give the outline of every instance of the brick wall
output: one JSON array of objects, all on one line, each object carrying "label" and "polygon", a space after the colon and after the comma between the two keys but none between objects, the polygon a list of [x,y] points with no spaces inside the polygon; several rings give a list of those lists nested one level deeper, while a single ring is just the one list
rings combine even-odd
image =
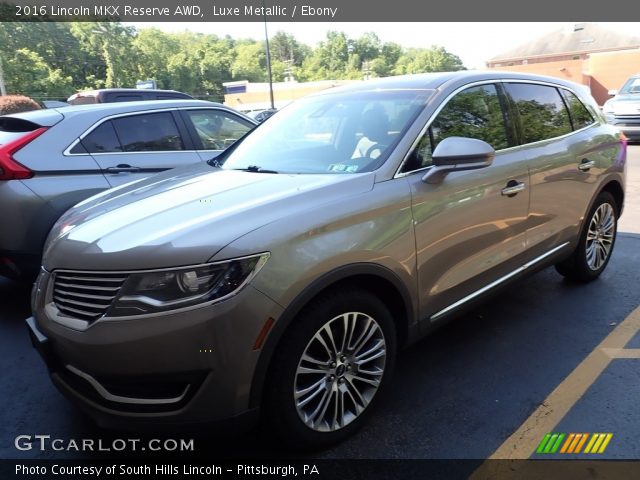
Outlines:
[{"label": "brick wall", "polygon": [[569,59],[508,66],[489,67],[493,70],[501,70],[546,75],[576,82],[590,87],[592,95],[601,106],[609,97],[607,91],[613,89],[619,89],[630,75],[640,72],[640,49],[615,52],[592,53],[585,59]]},{"label": "brick wall", "polygon": [[592,94],[601,106],[609,97],[607,91],[613,89],[619,89],[624,83],[630,75],[640,73],[640,50],[635,50],[631,51],[614,52],[591,54],[588,63],[588,70],[591,76],[591,88]]}]

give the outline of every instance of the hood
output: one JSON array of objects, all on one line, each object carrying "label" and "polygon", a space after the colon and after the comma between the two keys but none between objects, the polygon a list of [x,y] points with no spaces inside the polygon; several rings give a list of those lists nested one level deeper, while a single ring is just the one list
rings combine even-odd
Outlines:
[{"label": "hood", "polygon": [[635,93],[633,94],[620,94],[609,100],[605,103],[605,107],[610,111],[617,115],[636,115],[640,114],[640,94]]},{"label": "hood", "polygon": [[195,167],[173,170],[107,191],[82,202],[64,214],[51,231],[44,252],[43,266],[47,269],[126,270],[159,268],[204,263],[230,242],[249,232],[292,213],[329,201],[333,202],[370,190],[373,186],[374,174],[343,175],[335,174],[322,175],[274,174],[224,170],[202,164]]}]

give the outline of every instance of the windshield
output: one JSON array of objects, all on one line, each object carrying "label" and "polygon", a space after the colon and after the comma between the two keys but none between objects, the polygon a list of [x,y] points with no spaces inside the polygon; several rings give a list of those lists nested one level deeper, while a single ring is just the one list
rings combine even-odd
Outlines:
[{"label": "windshield", "polygon": [[423,108],[433,90],[388,90],[338,94],[321,95],[301,100],[283,109],[250,134],[225,156],[222,168],[246,170],[257,172],[298,173],[357,173],[370,171],[381,165]]},{"label": "windshield", "polygon": [[621,89],[619,93],[624,94],[636,94],[640,93],[640,78],[630,78],[624,85]]}]

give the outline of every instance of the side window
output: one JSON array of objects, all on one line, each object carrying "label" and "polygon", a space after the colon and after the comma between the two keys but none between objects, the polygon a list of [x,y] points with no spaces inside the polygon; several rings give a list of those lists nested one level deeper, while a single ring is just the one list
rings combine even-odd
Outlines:
[{"label": "side window", "polygon": [[188,110],[187,114],[192,123],[201,142],[203,150],[223,150],[227,148],[253,128],[252,124],[221,110]]},{"label": "side window", "polygon": [[487,84],[467,89],[459,93],[444,106],[435,119],[426,133],[420,140],[403,167],[403,171],[411,171],[432,165],[432,152],[443,139],[453,136],[458,136],[479,139],[488,143],[496,150],[504,149],[509,146],[504,113],[500,103],[496,86],[492,84]]},{"label": "side window", "polygon": [[[86,136],[81,142],[88,153],[105,153],[122,152],[122,148],[111,121],[106,121],[99,126]],[[71,153],[80,153],[72,150]]]},{"label": "side window", "polygon": [[117,135],[121,142],[123,151],[128,152],[151,151],[169,151],[184,150],[184,145],[173,117],[170,112],[154,113],[122,117],[112,120]]},{"label": "side window", "polygon": [[588,126],[594,123],[594,120],[588,110],[575,94],[567,90],[561,89],[562,94],[569,109],[570,116],[573,127],[574,130],[578,130]]},{"label": "side window", "polygon": [[555,87],[533,84],[511,83],[507,85],[508,91],[518,110],[522,127],[522,143],[530,143],[557,137],[571,132],[572,128],[568,112],[558,91]]}]

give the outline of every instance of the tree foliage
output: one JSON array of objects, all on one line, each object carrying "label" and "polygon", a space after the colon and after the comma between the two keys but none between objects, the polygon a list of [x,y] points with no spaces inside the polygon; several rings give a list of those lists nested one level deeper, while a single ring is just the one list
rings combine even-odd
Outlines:
[{"label": "tree foliage", "polygon": [[[63,99],[78,90],[112,87],[133,87],[138,80],[156,79],[159,87],[187,92],[199,98],[222,100],[223,92],[222,83],[233,80],[268,81],[265,42],[184,31],[176,33],[164,32],[156,28],[139,29],[116,22],[88,22],[66,23],[38,22],[0,22],[0,54],[7,91],[40,99],[54,98]],[[406,49],[395,43],[381,41],[373,31],[356,38],[350,38],[344,32],[330,31],[314,49],[299,42],[292,35],[277,31],[270,39],[273,81],[283,81],[290,73],[298,81],[341,79],[359,79],[401,74],[464,69],[460,58],[437,46],[424,49]]]}]

